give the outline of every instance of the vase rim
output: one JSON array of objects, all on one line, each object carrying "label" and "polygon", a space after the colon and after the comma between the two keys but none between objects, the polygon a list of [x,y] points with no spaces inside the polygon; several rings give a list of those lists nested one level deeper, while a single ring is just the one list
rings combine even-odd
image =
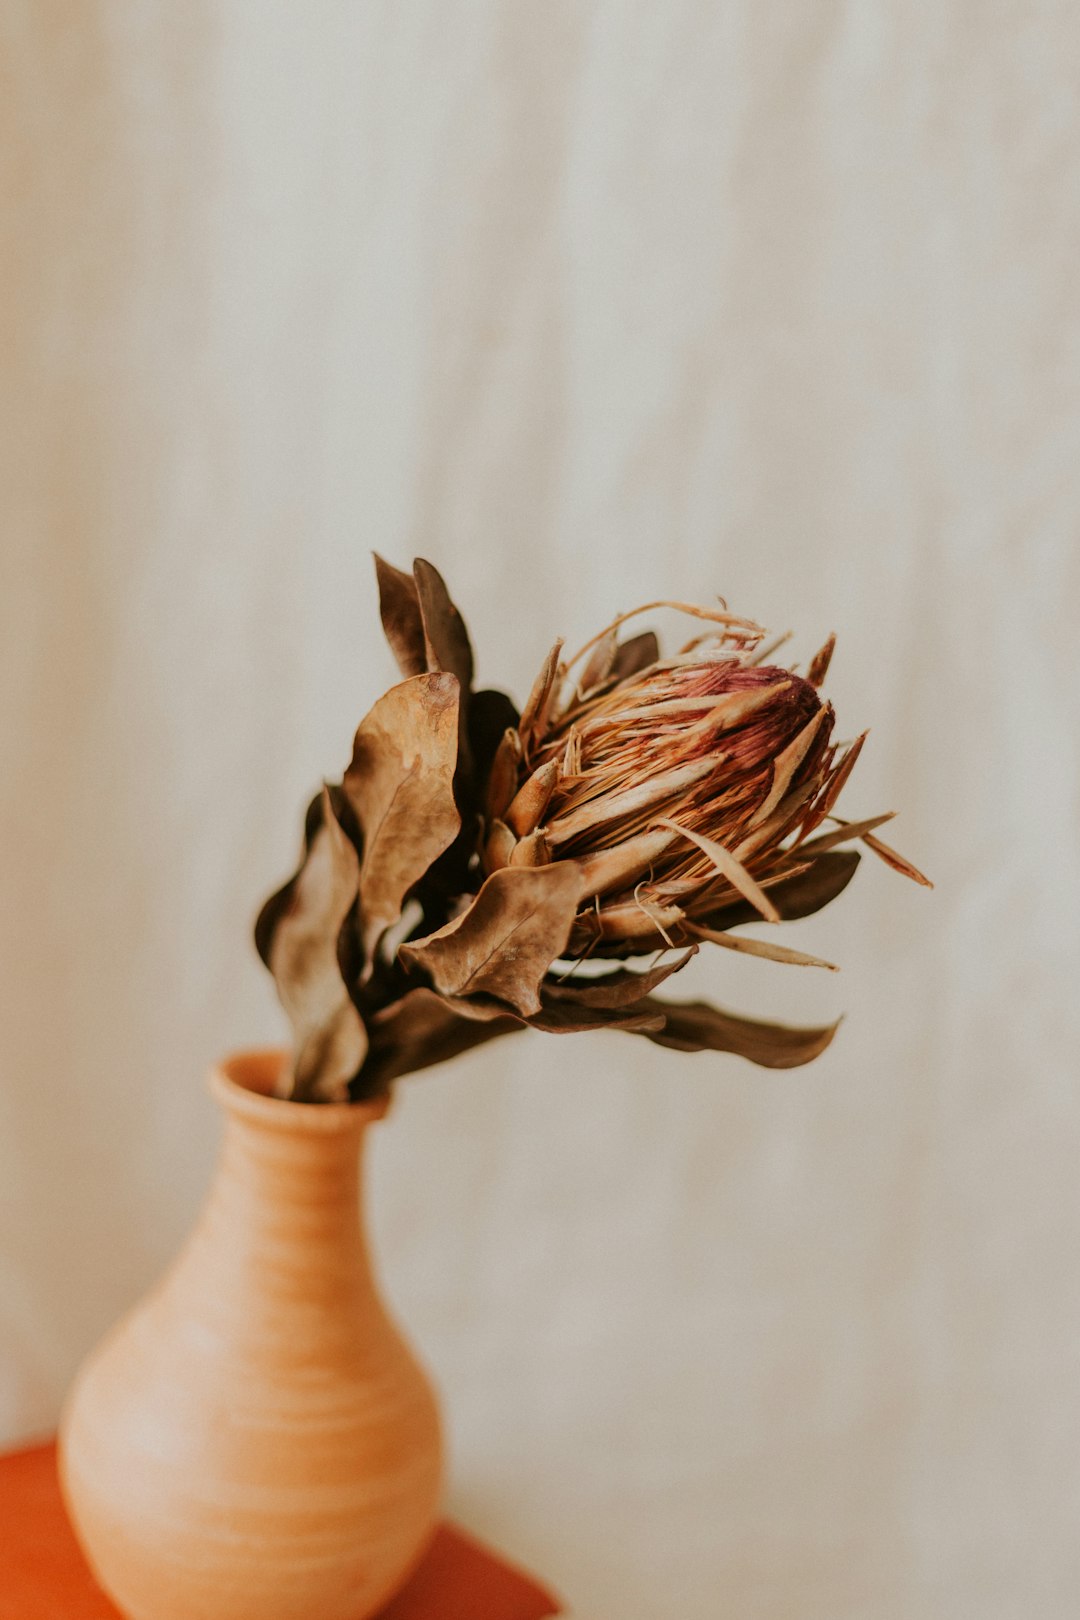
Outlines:
[{"label": "vase rim", "polygon": [[207,1082],[210,1093],[229,1115],[292,1133],[327,1134],[360,1130],[385,1115],[389,1100],[386,1096],[356,1103],[307,1103],[275,1095],[274,1088],[291,1054],[285,1048],[270,1047],[246,1049],[228,1054],[210,1069]]}]

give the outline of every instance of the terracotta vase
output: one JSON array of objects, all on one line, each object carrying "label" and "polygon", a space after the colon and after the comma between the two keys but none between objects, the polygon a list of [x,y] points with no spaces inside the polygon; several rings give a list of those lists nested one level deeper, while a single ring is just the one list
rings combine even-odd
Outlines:
[{"label": "terracotta vase", "polygon": [[256,1051],[233,1058],[211,1073],[210,1088],[225,1112],[224,1145],[217,1173],[194,1233],[163,1281],[106,1337],[76,1378],[60,1427],[61,1480],[76,1531],[101,1585],[129,1620],[366,1620],[404,1583],[434,1530],[440,1487],[442,1441],[432,1388],[378,1298],[361,1222],[360,1172],[363,1137],[386,1105],[305,1105],[272,1096],[283,1054]]}]

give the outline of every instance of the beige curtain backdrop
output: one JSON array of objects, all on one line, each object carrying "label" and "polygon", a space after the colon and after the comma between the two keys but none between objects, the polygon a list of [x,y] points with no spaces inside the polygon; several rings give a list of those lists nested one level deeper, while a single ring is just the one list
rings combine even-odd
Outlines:
[{"label": "beige curtain backdrop", "polygon": [[1080,891],[1078,887],[1080,520],[1080,25],[1074,5],[987,0],[670,0],[666,3],[127,3],[0,0],[3,207],[2,1018],[0,1117],[0,1430],[11,1441],[49,1429],[78,1358],[163,1266],[190,1224],[210,1173],[218,1127],[200,1077],[223,1050],[281,1037],[284,1023],[248,939],[256,905],[292,868],[307,795],[344,765],[356,721],[394,673],[379,636],[369,549],[442,566],[474,629],[483,679],[522,694],[557,632],[576,642],[641,598],[715,595],[795,636],[797,657],[839,632],[831,690],[844,736],[873,728],[846,802],[854,813],[901,810],[895,841],[939,880],[928,895],[868,858],[852,891],[788,938],[844,965],[838,977],[722,955],[695,964],[693,991],[794,1021],[848,1012],[833,1049],[810,1070],[775,1075],[711,1056],[680,1058],[623,1036],[522,1037],[405,1083],[374,1151],[372,1217],[388,1292],[442,1384],[453,1434],[452,1512],[548,1577],[594,1620],[1066,1620],[1080,1611]]}]

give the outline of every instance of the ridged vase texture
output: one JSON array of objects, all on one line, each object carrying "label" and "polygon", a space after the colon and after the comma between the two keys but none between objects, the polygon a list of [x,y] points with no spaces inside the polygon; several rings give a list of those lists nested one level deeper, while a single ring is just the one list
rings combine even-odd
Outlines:
[{"label": "ridged vase texture", "polygon": [[192,1236],[159,1285],[119,1323],[81,1368],[65,1408],[60,1433],[61,1480],[74,1527],[99,1582],[128,1620],[367,1620],[403,1585],[434,1530],[440,1494],[441,1444],[437,1406],[429,1382],[380,1300],[363,1229],[361,1190],[363,1137],[382,1105],[311,1105],[270,1096],[283,1057],[278,1052],[242,1053],[211,1073],[211,1088],[226,1116],[222,1152],[207,1200]]}]

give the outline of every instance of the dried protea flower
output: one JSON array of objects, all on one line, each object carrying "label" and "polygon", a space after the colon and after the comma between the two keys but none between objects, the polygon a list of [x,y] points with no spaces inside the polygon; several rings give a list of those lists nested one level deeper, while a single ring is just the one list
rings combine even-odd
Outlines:
[{"label": "dried protea flower", "polygon": [[[748,921],[804,917],[833,899],[851,879],[860,856],[837,846],[860,840],[896,869],[925,884],[917,870],[873,835],[886,816],[845,823],[833,809],[865,740],[835,744],[833,710],[819,695],[834,645],[831,636],[803,676],[773,664],[760,626],[719,609],[661,602],[710,626],[675,654],[664,657],[652,632],[618,639],[626,614],[565,663],[553,647],[520,716],[505,694],[471,691],[472,655],[464,624],[436,570],[419,560],[410,576],[377,559],[384,628],[406,679],[381,698],[357,730],[352,760],[340,785],[325,788],[309,810],[304,864],[261,913],[256,938],[294,1027],[291,1095],[310,1100],[369,1097],[406,1073],[525,1026],[558,1033],[613,1026],[682,1050],[728,1050],[775,1068],[808,1062],[828,1045],[836,1026],[797,1028],[745,1019],[706,1004],[663,1001],[651,993],[689,960],[703,941],[793,964],[831,966],[799,951],[731,932]],[[589,958],[657,957],[646,969],[583,967]]]}]

